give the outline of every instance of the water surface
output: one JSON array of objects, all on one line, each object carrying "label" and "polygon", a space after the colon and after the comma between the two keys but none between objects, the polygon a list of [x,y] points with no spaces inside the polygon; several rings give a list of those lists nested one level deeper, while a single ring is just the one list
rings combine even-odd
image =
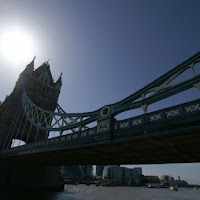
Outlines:
[{"label": "water surface", "polygon": [[31,191],[27,192],[23,191],[5,191],[0,193],[0,200],[17,200],[15,199],[24,200],[196,200],[200,199],[200,190],[194,190],[191,188],[181,188],[177,191],[170,191],[169,189],[165,188],[156,189],[156,188],[149,189],[145,187],[97,187],[94,185],[89,186],[83,185],[65,185],[65,189],[60,192],[41,192]]}]

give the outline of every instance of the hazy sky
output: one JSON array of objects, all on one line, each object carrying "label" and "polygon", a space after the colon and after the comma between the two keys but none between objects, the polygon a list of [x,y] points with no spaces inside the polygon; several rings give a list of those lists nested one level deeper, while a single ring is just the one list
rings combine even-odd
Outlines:
[{"label": "hazy sky", "polygon": [[[35,67],[39,66],[45,61],[49,60],[51,67],[52,74],[55,80],[59,77],[61,71],[63,74],[63,84],[59,100],[59,104],[68,112],[82,112],[95,110],[107,104],[113,103],[122,99],[136,91],[168,71],[188,58],[200,50],[200,28],[199,24],[200,14],[199,10],[200,4],[200,0],[145,0],[59,0],[55,1],[51,0],[19,0],[0,0],[0,93],[0,100],[3,101],[7,95],[11,93],[19,75],[36,54]],[[183,179],[191,183],[200,183],[200,164],[182,164],[180,165],[151,165],[142,166],[144,174],[155,175],[167,174],[172,175],[177,179],[178,175]],[[5,35],[17,31],[23,33],[28,39],[21,43],[23,45],[17,45],[15,52],[6,53],[2,43],[2,39]],[[200,94],[198,90],[194,89],[170,99],[167,104],[171,105],[185,101],[199,98]],[[166,104],[166,100],[150,107],[150,110],[157,109]],[[124,118],[128,118],[133,114],[141,111],[132,111],[122,114]],[[22,52],[22,47],[27,45],[31,46],[31,50]]]}]

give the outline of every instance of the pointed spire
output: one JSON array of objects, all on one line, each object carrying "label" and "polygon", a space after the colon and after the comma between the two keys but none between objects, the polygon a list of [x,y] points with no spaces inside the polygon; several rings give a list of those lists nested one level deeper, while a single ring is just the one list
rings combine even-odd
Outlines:
[{"label": "pointed spire", "polygon": [[36,58],[36,56],[34,56],[33,60],[27,65],[25,69],[22,73],[26,73],[27,74],[32,75],[32,73],[34,69],[34,61]]},{"label": "pointed spire", "polygon": [[62,71],[60,75],[60,76],[56,83],[61,83],[62,86]]},{"label": "pointed spire", "polygon": [[62,83],[62,71],[60,75],[60,76],[56,83],[55,82],[55,86],[59,91],[61,89]]},{"label": "pointed spire", "polygon": [[59,80],[58,78],[57,82],[61,82],[62,84],[62,71],[60,74]]}]

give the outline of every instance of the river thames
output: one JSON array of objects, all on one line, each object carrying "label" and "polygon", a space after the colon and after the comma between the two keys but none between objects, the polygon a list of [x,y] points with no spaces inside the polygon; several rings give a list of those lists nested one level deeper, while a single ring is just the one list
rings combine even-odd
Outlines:
[{"label": "river thames", "polygon": [[21,191],[22,192],[17,191],[3,192],[0,193],[0,200],[13,200],[17,199],[22,200],[195,200],[200,199],[200,190],[195,190],[192,188],[179,188],[178,191],[171,191],[167,188],[163,188],[155,189],[157,188],[135,187],[97,187],[94,185],[89,186],[83,185],[65,185],[65,189],[60,192],[41,192],[31,191],[27,192]]}]

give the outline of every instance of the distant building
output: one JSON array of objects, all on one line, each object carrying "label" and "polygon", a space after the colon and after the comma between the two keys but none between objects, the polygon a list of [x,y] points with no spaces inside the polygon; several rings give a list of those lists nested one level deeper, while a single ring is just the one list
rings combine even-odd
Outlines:
[{"label": "distant building", "polygon": [[61,167],[61,171],[65,181],[69,180],[78,181],[82,181],[84,178],[84,174],[81,166],[77,165],[70,165],[66,166],[63,166]]},{"label": "distant building", "polygon": [[108,166],[104,167],[103,174],[103,179],[118,185],[139,185],[140,183],[140,177],[141,169],[137,169],[137,168],[132,169],[124,167],[122,167],[114,165],[115,166]]},{"label": "distant building", "polygon": [[84,179],[89,179],[93,177],[93,166],[91,165],[81,165],[84,176]]},{"label": "distant building", "polygon": [[92,165],[69,165],[65,166],[62,166],[61,171],[63,175],[65,181],[66,180],[75,180],[80,181],[92,178],[93,176],[93,169]]},{"label": "distant building", "polygon": [[188,184],[185,180],[181,180],[180,177],[181,176],[178,176],[178,180],[175,180],[174,177],[167,175],[162,175],[161,178],[161,183],[167,186],[176,185],[180,187],[187,187],[188,185]]},{"label": "distant building", "polygon": [[138,171],[139,175],[142,175],[142,168],[140,167],[135,167],[134,169]]},{"label": "distant building", "polygon": [[145,183],[160,183],[160,180],[158,176],[151,176],[147,175],[149,176],[144,176],[145,179]]},{"label": "distant building", "polygon": [[123,169],[121,167],[117,166],[106,166],[103,171],[103,179],[105,179],[113,182],[114,183],[118,184],[122,184],[123,180]]},{"label": "distant building", "polygon": [[103,172],[105,165],[96,165],[96,176],[100,176],[103,177]]},{"label": "distant building", "polygon": [[176,184],[177,185],[179,186],[177,187],[188,187],[189,184],[184,180],[175,180]]},{"label": "distant building", "polygon": [[131,169],[127,168],[122,168],[123,172],[123,183],[129,185],[131,185],[133,180],[132,177],[132,173],[133,173]]},{"label": "distant building", "polygon": [[173,177],[168,175],[162,175],[161,178],[161,183],[167,186],[174,185],[175,183],[175,181]]}]

